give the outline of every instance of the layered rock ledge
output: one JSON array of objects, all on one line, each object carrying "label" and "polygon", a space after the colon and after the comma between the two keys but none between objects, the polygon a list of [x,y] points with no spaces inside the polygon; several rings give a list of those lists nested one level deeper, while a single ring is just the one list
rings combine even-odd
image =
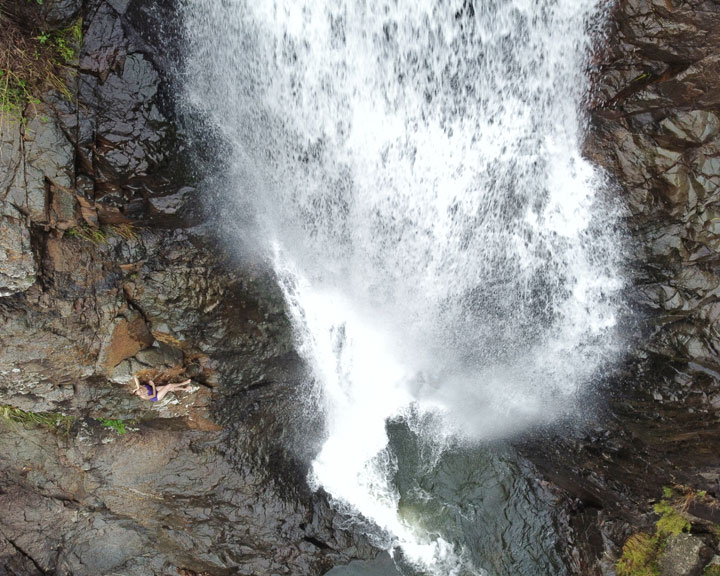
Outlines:
[{"label": "layered rock ledge", "polygon": [[[322,494],[311,494],[305,483],[307,455],[322,428],[302,413],[302,366],[294,350],[282,300],[273,278],[251,261],[227,254],[197,189],[199,148],[188,154],[189,135],[178,123],[171,81],[179,53],[174,2],[45,0],[42,5],[19,0],[7,8],[16,21],[47,33],[82,18],[82,48],[62,71],[67,94],[51,90],[23,110],[22,117],[2,116],[0,168],[0,532],[0,574],[316,574],[354,558],[371,558],[375,552],[363,539],[344,531]],[[134,375],[160,383],[191,379],[193,389],[151,404],[131,394]]]}]

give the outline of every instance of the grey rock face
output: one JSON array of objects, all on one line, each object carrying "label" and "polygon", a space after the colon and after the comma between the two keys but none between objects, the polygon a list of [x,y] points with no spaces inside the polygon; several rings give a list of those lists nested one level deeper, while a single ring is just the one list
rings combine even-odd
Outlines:
[{"label": "grey rock face", "polygon": [[6,215],[0,216],[0,297],[14,294],[26,290],[34,283],[37,270],[32,251],[29,232],[22,215],[18,211],[16,219]]},{"label": "grey rock face", "polygon": [[624,189],[632,215],[629,224],[643,249],[634,256],[634,268],[648,272],[637,279],[640,289],[630,296],[646,311],[651,328],[646,348],[674,362],[696,362],[713,370],[718,369],[715,301],[720,280],[717,264],[720,246],[719,206],[720,198],[720,138],[718,132],[720,81],[720,40],[715,25],[720,23],[720,11],[715,3],[700,1],[665,4],[640,0],[618,3],[613,14],[614,37],[605,47],[607,63],[597,77],[597,97],[592,112],[594,127],[587,145],[588,154],[599,164],[606,167]]},{"label": "grey rock face", "polygon": [[[321,574],[335,564],[376,554],[363,537],[351,534],[321,494],[310,494],[304,481],[308,460],[323,428],[303,416],[302,364],[294,352],[289,325],[275,281],[263,267],[223,253],[200,209],[199,188],[190,177],[192,165],[172,124],[173,108],[167,84],[169,64],[157,43],[172,42],[172,3],[132,0],[84,1],[84,41],[70,103],[50,92],[24,122],[1,127],[0,188],[0,403],[32,413],[64,414],[73,418],[35,424],[0,417],[0,574],[134,575],[165,574]],[[133,375],[160,383],[192,379],[191,391],[172,394],[154,404],[131,394]],[[43,7],[57,11],[57,21],[74,17],[80,3],[71,0],[45,1]],[[124,422],[124,435],[101,423],[101,419]]]},{"label": "grey rock face", "polygon": [[701,539],[695,536],[688,534],[679,534],[670,537],[660,560],[660,572],[661,576],[699,576],[709,558],[712,554],[709,549]]},{"label": "grey rock face", "polygon": [[[228,567],[236,574],[281,573],[308,574],[318,570],[317,548],[310,543],[312,532],[301,527],[314,522],[311,510],[304,505],[282,500],[265,478],[231,465],[223,454],[222,443],[213,432],[193,431],[174,424],[156,425],[149,423],[120,436],[114,431],[97,425],[79,425],[69,437],[50,442],[43,431],[18,428],[11,436],[4,427],[0,439],[4,453],[13,455],[3,462],[0,472],[3,476],[24,462],[34,463],[23,487],[10,480],[9,489],[0,496],[4,511],[3,530],[43,570],[66,574],[174,574],[178,567],[214,574],[227,573]],[[283,542],[300,543],[288,547]]]},{"label": "grey rock face", "polygon": [[590,126],[584,154],[607,171],[615,194],[627,209],[628,243],[620,248],[628,254],[626,304],[630,312],[620,326],[628,350],[626,361],[586,401],[597,408],[584,422],[571,424],[536,438],[525,451],[569,497],[569,518],[577,536],[576,543],[588,560],[577,572],[584,574],[607,574],[613,567],[601,558],[616,558],[630,533],[652,528],[645,501],[660,497],[663,486],[681,482],[698,489],[717,490],[717,482],[709,480],[717,469],[717,455],[720,451],[718,409],[713,400],[720,391],[720,344],[718,299],[720,284],[720,135],[717,128],[720,115],[720,4],[707,0],[672,1],[620,0],[611,5],[605,39],[598,41],[589,110]]}]

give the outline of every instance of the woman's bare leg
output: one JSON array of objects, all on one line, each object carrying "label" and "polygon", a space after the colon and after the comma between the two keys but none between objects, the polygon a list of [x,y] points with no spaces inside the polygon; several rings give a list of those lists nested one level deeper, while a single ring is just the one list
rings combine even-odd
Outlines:
[{"label": "woman's bare leg", "polygon": [[189,387],[190,379],[180,383],[176,383],[168,384],[157,387],[157,402],[161,401],[169,392],[180,391],[187,391]]}]

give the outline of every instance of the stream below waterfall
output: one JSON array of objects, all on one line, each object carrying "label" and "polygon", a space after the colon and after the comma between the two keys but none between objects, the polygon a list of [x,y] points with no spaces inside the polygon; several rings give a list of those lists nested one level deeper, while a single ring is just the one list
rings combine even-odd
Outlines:
[{"label": "stream below waterfall", "polygon": [[330,574],[536,575],[565,573],[549,498],[505,440],[535,426],[581,412],[583,395],[619,354],[616,313],[621,286],[618,214],[603,176],[581,154],[587,84],[586,70],[594,31],[600,26],[602,1],[594,0],[297,0],[196,0],[184,8],[187,47],[186,106],[215,129],[233,150],[223,176],[222,211],[231,219],[248,223],[258,251],[273,268],[284,294],[297,345],[314,378],[305,383],[309,409],[323,410],[322,446],[311,465],[310,487],[325,490],[353,528],[370,534],[374,544],[390,553],[374,563],[334,569]]}]

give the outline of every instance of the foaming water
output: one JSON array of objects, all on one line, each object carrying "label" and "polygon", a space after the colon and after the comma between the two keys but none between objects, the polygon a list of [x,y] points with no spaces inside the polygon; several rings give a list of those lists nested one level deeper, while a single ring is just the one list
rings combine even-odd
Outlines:
[{"label": "foaming water", "polygon": [[192,108],[206,114],[233,146],[233,194],[243,198],[252,211],[285,294],[300,350],[314,370],[326,411],[327,440],[313,463],[311,483],[325,488],[346,511],[374,522],[378,544],[400,549],[408,563],[439,574],[481,573],[483,567],[463,546],[403,515],[397,476],[402,465],[388,440],[387,423],[398,416],[411,421],[431,413],[435,424],[421,433],[430,436],[440,455],[449,439],[483,440],[501,438],[575,409],[574,400],[614,355],[615,295],[620,287],[613,210],[599,201],[602,179],[580,153],[588,23],[597,16],[597,0],[379,1],[324,0],[287,2],[197,0],[185,13],[188,41],[187,99]]}]

